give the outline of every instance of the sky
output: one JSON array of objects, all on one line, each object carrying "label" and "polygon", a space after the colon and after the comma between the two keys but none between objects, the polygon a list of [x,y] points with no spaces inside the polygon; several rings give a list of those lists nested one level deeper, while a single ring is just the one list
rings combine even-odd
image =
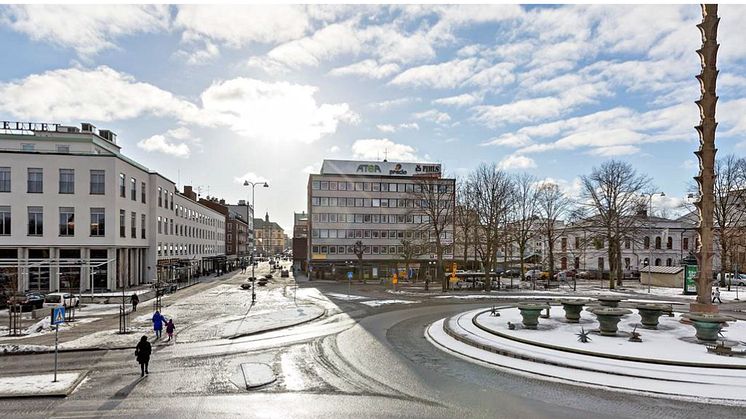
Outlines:
[{"label": "sky", "polygon": [[[318,173],[323,159],[359,159],[440,162],[450,176],[464,176],[482,162],[496,163],[505,169],[555,181],[571,196],[578,195],[580,177],[608,158],[626,161],[653,179],[655,188],[667,194],[652,201],[657,210],[677,207],[698,169],[696,161],[699,85],[694,76],[698,74],[701,12],[698,5],[627,6],[607,5],[524,6],[312,5],[167,6],[163,5],[80,6],[0,5],[0,50],[4,51],[0,74],[0,119],[79,125],[82,121],[116,132],[124,154],[182,185],[192,185],[204,196],[215,196],[231,202],[252,197],[243,180],[267,181],[271,188],[256,188],[256,215],[268,214],[287,230],[292,229],[292,213],[306,209],[307,173]],[[744,155],[746,126],[746,6],[720,5],[717,146],[720,154]]]}]

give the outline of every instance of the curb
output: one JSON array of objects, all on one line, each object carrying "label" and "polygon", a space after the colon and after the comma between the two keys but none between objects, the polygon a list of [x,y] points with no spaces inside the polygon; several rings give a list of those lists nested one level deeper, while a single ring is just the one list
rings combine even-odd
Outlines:
[{"label": "curb", "polygon": [[324,309],[320,314],[314,317],[304,320],[300,322],[288,325],[280,326],[246,333],[238,334],[227,337],[228,340],[233,340],[244,337],[252,336],[275,331],[279,330],[293,327],[314,321],[326,315],[328,310]]},{"label": "curb", "polygon": [[65,391],[44,393],[31,393],[9,394],[0,392],[0,399],[25,398],[37,398],[60,397],[58,398],[66,397],[76,390],[81,383],[87,376],[91,370],[84,370],[79,376]]}]

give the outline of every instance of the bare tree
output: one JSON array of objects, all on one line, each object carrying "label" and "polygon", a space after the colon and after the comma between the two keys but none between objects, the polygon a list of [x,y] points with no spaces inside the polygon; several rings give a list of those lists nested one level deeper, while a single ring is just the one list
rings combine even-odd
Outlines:
[{"label": "bare tree", "polygon": [[407,278],[413,281],[413,278],[410,278],[410,266],[413,260],[422,254],[421,249],[422,249],[421,245],[412,238],[408,238],[413,235],[411,231],[407,231],[407,238],[400,240],[402,250],[399,255],[403,259],[405,263],[406,271]]},{"label": "bare tree", "polygon": [[537,194],[537,200],[539,213],[541,217],[539,227],[546,240],[548,249],[549,274],[552,279],[554,275],[555,260],[554,257],[554,245],[559,238],[564,235],[564,227],[558,227],[558,222],[567,215],[570,209],[571,203],[570,199],[562,192],[557,184],[553,183],[543,183],[538,187]]},{"label": "bare tree", "polygon": [[720,267],[720,285],[725,286],[726,263],[730,254],[731,247],[739,237],[741,222],[744,215],[744,200],[746,196],[746,159],[738,158],[731,154],[717,160],[715,164],[715,175],[714,190],[715,204],[713,210],[715,229],[715,234],[719,248],[721,262]]},{"label": "bare tree", "polygon": [[623,277],[622,252],[622,244],[625,237],[635,237],[637,232],[642,226],[646,202],[642,194],[650,188],[650,180],[647,176],[637,173],[629,163],[613,160],[605,162],[599,167],[594,167],[589,176],[581,176],[582,190],[582,200],[581,204],[587,206],[591,214],[584,224],[591,230],[591,235],[601,239],[608,243],[609,279],[609,287],[613,289],[616,283],[621,286]]},{"label": "bare tree", "polygon": [[448,290],[447,276],[443,275],[444,268],[443,257],[448,235],[453,235],[455,196],[455,182],[451,179],[422,177],[416,180],[413,193],[414,207],[412,214],[424,217],[420,229],[428,232],[430,245],[436,256],[436,268],[435,281],[441,280],[443,293]]},{"label": "bare tree", "polygon": [[513,185],[509,176],[494,164],[488,165],[483,163],[468,175],[469,192],[474,205],[474,210],[478,220],[476,242],[477,253],[481,261],[485,276],[485,290],[490,291],[492,282],[491,271],[495,266],[497,253],[504,241],[504,233],[503,224],[506,214],[511,206],[512,190]]},{"label": "bare tree", "polygon": [[468,264],[469,256],[469,246],[474,247],[475,241],[477,221],[477,217],[474,210],[474,204],[469,184],[463,180],[459,180],[457,184],[455,216],[455,227],[454,238],[456,247],[463,251],[463,260],[465,265]]},{"label": "bare tree", "polygon": [[[526,174],[520,174],[515,177],[514,181],[512,205],[510,212],[510,223],[513,233],[513,237],[518,248],[521,279],[525,281],[525,258],[529,243],[536,235],[536,228],[539,224],[537,206],[538,194],[537,196],[536,180],[533,176]],[[535,290],[535,274],[532,278],[532,286]]]}]

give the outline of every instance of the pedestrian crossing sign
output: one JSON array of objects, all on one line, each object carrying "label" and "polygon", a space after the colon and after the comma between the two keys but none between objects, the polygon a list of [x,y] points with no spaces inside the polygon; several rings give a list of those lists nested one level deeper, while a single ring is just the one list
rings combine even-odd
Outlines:
[{"label": "pedestrian crossing sign", "polygon": [[51,323],[52,325],[56,325],[61,324],[65,322],[65,310],[64,306],[60,306],[52,309],[51,318]]}]

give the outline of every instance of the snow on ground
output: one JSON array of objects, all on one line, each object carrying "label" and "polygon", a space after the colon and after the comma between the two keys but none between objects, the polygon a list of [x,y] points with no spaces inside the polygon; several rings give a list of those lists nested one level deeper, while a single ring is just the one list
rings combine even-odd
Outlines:
[{"label": "snow on ground", "polygon": [[368,297],[356,295],[352,295],[333,293],[326,293],[327,296],[335,299],[348,300],[358,300],[367,299]]},{"label": "snow on ground", "polygon": [[392,300],[375,300],[363,301],[360,303],[372,307],[377,307],[385,305],[394,304],[411,304],[420,303],[420,301],[402,300],[390,299]]},{"label": "snow on ground", "polygon": [[49,351],[51,347],[40,345],[34,345],[12,344],[0,344],[0,352],[5,353],[20,353],[41,352],[45,352]]},{"label": "snow on ground", "polygon": [[[22,336],[7,336],[9,329],[4,326],[0,326],[0,340],[5,341],[9,341],[41,336],[46,334],[55,332],[55,327],[51,325],[50,317],[47,316],[36,323],[22,330],[21,329]],[[76,316],[76,321],[72,322],[67,322],[60,325],[60,333],[83,324],[90,323],[101,319],[99,318],[82,318],[78,319]]]},{"label": "snow on ground", "polygon": [[[522,318],[517,308],[501,309],[499,317],[492,317],[488,312],[476,317],[479,324],[503,334],[534,342],[570,348],[583,351],[596,352],[638,358],[690,362],[746,365],[746,358],[720,356],[707,352],[704,346],[691,340],[695,333],[694,327],[680,323],[680,314],[676,313],[674,317],[660,316],[658,330],[642,329],[640,325],[641,318],[637,312],[623,317],[618,326],[621,332],[630,332],[637,325],[637,330],[641,335],[643,343],[628,342],[627,337],[611,337],[591,334],[591,342],[585,343],[579,342],[576,335],[583,327],[586,331],[598,329],[598,322],[594,314],[582,310],[580,323],[568,323],[564,321],[564,311],[562,307],[554,306],[550,308],[550,319],[539,319],[538,330],[523,329],[521,325]],[[728,327],[723,330],[723,335],[730,341],[746,341],[746,322],[730,322]],[[507,321],[517,325],[515,330],[508,330]],[[746,350],[746,344],[733,347],[737,350]]]},{"label": "snow on ground", "polygon": [[57,382],[52,382],[55,375],[51,374],[0,377],[0,396],[7,397],[26,395],[36,395],[40,396],[47,395],[65,395],[72,389],[71,387],[77,382],[81,374],[77,372],[57,373]]}]

